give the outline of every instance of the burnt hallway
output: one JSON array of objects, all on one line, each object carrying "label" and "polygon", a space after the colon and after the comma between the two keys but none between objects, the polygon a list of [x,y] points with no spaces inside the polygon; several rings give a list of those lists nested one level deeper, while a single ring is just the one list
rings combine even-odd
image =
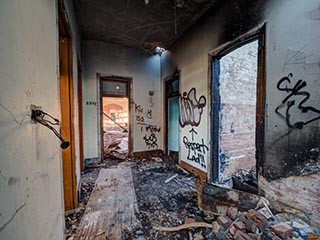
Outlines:
[{"label": "burnt hallway", "polygon": [[[0,4],[0,221],[0,240],[76,239],[81,230],[85,239],[236,239],[319,239],[320,215],[320,171],[319,167],[320,129],[320,31],[320,0],[284,0],[118,0],[2,0]],[[108,216],[102,214],[113,208]]]}]

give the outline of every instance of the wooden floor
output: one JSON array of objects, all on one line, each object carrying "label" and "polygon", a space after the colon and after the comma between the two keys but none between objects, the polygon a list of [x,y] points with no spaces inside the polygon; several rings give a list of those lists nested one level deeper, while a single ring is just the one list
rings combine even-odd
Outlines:
[{"label": "wooden floor", "polygon": [[131,169],[130,167],[117,167],[119,168],[107,169],[103,169],[102,168],[96,181],[96,185],[91,195],[87,205],[87,208],[80,224],[79,230],[74,239],[81,240],[92,240],[90,239],[99,240],[114,240],[121,239],[122,232],[127,229],[129,230],[136,227],[140,224],[135,214],[138,210]]}]

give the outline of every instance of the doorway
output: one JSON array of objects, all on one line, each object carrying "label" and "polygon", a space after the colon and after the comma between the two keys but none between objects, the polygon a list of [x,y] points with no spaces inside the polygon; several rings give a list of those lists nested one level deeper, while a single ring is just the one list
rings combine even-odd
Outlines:
[{"label": "doorway", "polygon": [[172,160],[178,161],[179,145],[179,75],[180,74],[176,73],[168,79],[165,83],[165,106],[166,112],[165,116],[166,122],[166,129],[165,133],[166,133],[165,139],[166,153]]},{"label": "doorway", "polygon": [[111,158],[114,159],[119,159],[123,160],[127,158],[130,152],[130,103],[130,94],[129,81],[128,79],[112,78],[101,78],[101,122],[101,127],[102,151],[103,159]]},{"label": "doorway", "polygon": [[248,174],[256,180],[257,170],[261,163],[263,144],[263,139],[262,135],[264,123],[264,106],[265,86],[264,79],[261,74],[263,66],[262,62],[263,50],[262,35],[258,34],[240,42],[214,56],[212,63],[213,76],[212,89],[212,138],[213,170],[212,177],[213,181],[232,185],[233,176]]}]

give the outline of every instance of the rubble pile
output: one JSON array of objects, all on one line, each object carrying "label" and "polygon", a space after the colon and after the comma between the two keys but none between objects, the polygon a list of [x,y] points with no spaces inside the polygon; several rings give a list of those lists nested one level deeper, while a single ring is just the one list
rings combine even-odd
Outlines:
[{"label": "rubble pile", "polygon": [[[98,164],[93,165],[82,173],[81,180],[81,195],[79,208],[67,213],[66,217],[67,239],[71,239],[77,229],[99,172],[101,168],[111,168],[123,165],[132,167],[132,172],[139,211],[135,213],[141,224],[137,227],[128,231],[124,228],[121,239],[130,240],[139,240],[158,239],[167,240],[172,239],[207,240],[225,239],[248,240],[290,239],[294,240],[311,239],[320,239],[319,229],[308,226],[308,220],[295,213],[277,212],[271,209],[268,199],[254,194],[255,198],[250,198],[249,193],[242,195],[238,191],[240,202],[226,204],[223,197],[215,202],[226,208],[223,212],[217,212],[207,211],[200,207],[202,203],[200,196],[196,178],[178,166],[171,158],[157,155],[148,158],[140,158],[123,160],[115,158],[109,158]],[[256,191],[256,180],[254,172],[239,171],[234,177],[240,182],[247,184]],[[221,191],[217,186],[216,190],[231,199],[236,190],[228,189]],[[211,197],[218,199],[222,197],[214,193]],[[243,190],[249,192],[245,184]],[[242,206],[250,206],[244,210]]]},{"label": "rubble pile", "polygon": [[218,216],[212,224],[212,231],[214,232],[216,239],[252,240],[269,239],[290,239],[294,240],[311,239],[316,239],[320,238],[318,229],[310,227],[310,226],[297,216],[282,214],[273,215],[267,204],[267,200],[261,197],[262,201],[257,204],[257,209],[250,209],[247,211],[238,211],[237,207],[229,207],[225,216]]},{"label": "rubble pile", "polygon": [[104,133],[104,150],[105,158],[119,158],[124,160],[126,157],[128,153],[128,132],[125,131],[119,127],[115,126],[117,127],[108,128],[108,131]]}]

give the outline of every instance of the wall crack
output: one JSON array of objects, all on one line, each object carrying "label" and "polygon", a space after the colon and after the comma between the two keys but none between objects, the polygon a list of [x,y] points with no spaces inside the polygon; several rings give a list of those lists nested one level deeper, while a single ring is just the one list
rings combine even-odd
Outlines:
[{"label": "wall crack", "polygon": [[5,229],[7,225],[11,223],[17,214],[25,207],[30,203],[25,203],[22,205],[17,209],[16,209],[15,213],[11,216],[9,220],[3,224],[0,228],[0,232],[1,232]]},{"label": "wall crack", "polygon": [[11,111],[6,107],[2,104],[0,102],[0,106],[10,114],[13,119],[18,125],[22,125],[25,119],[28,115],[31,116],[30,114],[25,114],[21,121],[18,121],[17,119]]}]

